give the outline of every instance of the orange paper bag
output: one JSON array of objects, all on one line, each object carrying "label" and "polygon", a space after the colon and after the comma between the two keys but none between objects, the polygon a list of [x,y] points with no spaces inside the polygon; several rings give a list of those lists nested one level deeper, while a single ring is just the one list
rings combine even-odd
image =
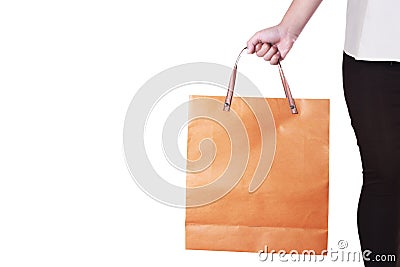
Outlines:
[{"label": "orange paper bag", "polygon": [[191,96],[189,107],[188,140],[187,145],[186,238],[186,249],[258,252],[267,246],[268,250],[284,250],[288,253],[293,249],[300,253],[304,250],[314,250],[317,255],[327,249],[328,225],[329,118],[329,99],[296,99],[297,114],[292,114],[288,107],[288,100],[283,98],[234,97],[230,112],[222,111],[226,102],[222,96]]}]

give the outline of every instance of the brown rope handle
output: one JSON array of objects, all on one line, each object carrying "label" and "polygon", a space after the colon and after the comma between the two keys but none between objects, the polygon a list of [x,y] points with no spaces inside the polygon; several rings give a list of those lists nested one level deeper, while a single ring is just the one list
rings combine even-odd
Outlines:
[{"label": "brown rope handle", "polygon": [[[237,72],[237,65],[243,51],[247,49],[247,47],[246,47],[241,50],[241,51],[238,56],[231,74],[230,81],[228,87],[227,95],[226,96],[223,109],[225,111],[230,111],[230,107],[232,102],[233,95]],[[291,91],[286,78],[283,71],[280,61],[278,61],[278,66],[279,72],[283,86],[286,97],[288,100],[289,106],[292,114],[296,114],[298,113],[295,102],[292,96]]]}]

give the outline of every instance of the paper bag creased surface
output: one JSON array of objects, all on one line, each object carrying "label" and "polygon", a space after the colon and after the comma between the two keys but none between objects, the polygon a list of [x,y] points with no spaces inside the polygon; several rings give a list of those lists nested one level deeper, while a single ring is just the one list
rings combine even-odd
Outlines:
[{"label": "paper bag creased surface", "polygon": [[[300,253],[304,250],[313,250],[318,254],[327,249],[328,223],[329,138],[329,100],[295,99],[300,114],[294,115],[290,113],[286,99],[270,98],[234,98],[230,113],[222,111],[224,98],[220,96],[191,96],[192,99],[208,98],[221,103],[218,110],[212,111],[226,116],[238,116],[245,130],[245,140],[238,144],[232,143],[232,127],[227,131],[226,127],[209,118],[199,118],[189,122],[187,154],[189,169],[199,171],[187,172],[187,188],[199,187],[211,184],[224,174],[228,165],[234,156],[231,151],[241,151],[247,160],[244,164],[237,164],[231,168],[232,173],[242,174],[240,179],[229,192],[217,200],[197,207],[186,208],[186,249],[193,249],[256,252],[267,246],[269,250],[296,250]],[[231,187],[222,185],[230,180],[228,176],[221,184],[200,193],[187,190],[186,202],[192,202],[206,194],[226,190]],[[268,164],[262,168],[265,173],[262,182],[254,192],[249,187],[259,164]],[[267,103],[273,118],[257,119],[264,114],[257,114],[258,106]],[[201,145],[201,141],[208,138],[215,144],[205,142]],[[209,111],[216,106],[205,107]],[[258,159],[263,152],[263,161]],[[189,113],[196,111],[189,107]],[[259,123],[264,120],[262,128]],[[232,145],[240,147],[235,150]]]}]

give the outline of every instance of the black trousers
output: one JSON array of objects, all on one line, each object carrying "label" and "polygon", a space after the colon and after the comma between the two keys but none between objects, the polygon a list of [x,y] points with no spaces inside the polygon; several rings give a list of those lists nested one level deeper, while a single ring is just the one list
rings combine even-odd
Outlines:
[{"label": "black trousers", "polygon": [[[400,266],[399,244],[400,226],[400,103],[400,62],[381,61],[377,62],[356,60],[344,53],[343,60],[343,82],[345,98],[360,152],[363,170],[363,183],[358,205],[357,218],[358,232],[362,251],[371,250],[371,254],[366,253],[368,260],[364,260],[365,266],[396,266]],[[389,261],[389,255],[396,255],[396,262]]]}]

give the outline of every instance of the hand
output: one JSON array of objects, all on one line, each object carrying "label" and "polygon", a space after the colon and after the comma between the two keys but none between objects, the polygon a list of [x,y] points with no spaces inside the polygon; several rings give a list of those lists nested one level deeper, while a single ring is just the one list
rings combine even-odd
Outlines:
[{"label": "hand", "polygon": [[277,64],[279,60],[283,60],[286,56],[292,47],[298,36],[298,34],[292,33],[290,31],[279,24],[279,25],[273,27],[267,28],[256,33],[251,37],[247,43],[248,53],[253,55],[254,51],[258,57],[263,57],[265,61],[270,61],[270,64],[275,65]]}]

